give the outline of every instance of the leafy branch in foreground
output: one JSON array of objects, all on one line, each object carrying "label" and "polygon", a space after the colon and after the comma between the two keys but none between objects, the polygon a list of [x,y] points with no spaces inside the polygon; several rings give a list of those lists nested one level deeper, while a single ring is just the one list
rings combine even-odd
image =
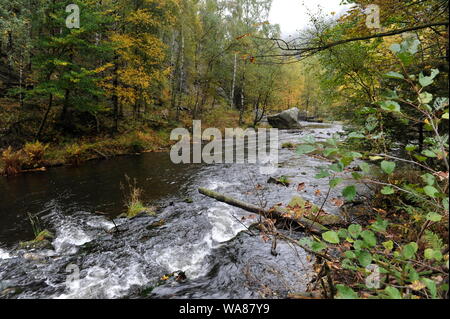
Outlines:
[{"label": "leafy branch in foreground", "polygon": [[[372,107],[368,108],[368,114],[378,114],[360,130],[350,133],[346,141],[341,142],[334,138],[321,143],[308,139],[296,150],[301,154],[319,153],[335,162],[324,168],[316,177],[329,179],[330,188],[334,188],[345,182],[349,184],[342,190],[342,196],[349,202],[357,198],[357,185],[374,186],[375,198],[365,213],[368,220],[362,225],[352,224],[347,227],[323,233],[321,238],[303,238],[301,244],[319,252],[328,250],[330,255],[339,257],[332,261],[321,261],[332,273],[332,280],[322,284],[324,295],[347,299],[352,298],[388,298],[393,299],[446,298],[448,294],[448,279],[449,259],[448,248],[449,178],[448,153],[449,149],[448,134],[443,131],[449,120],[448,97],[433,96],[431,88],[440,71],[433,69],[428,76],[422,72],[416,75],[408,75],[406,66],[411,63],[420,43],[414,39],[408,39],[400,44],[392,45],[391,50],[398,60],[402,72],[390,71],[385,77],[399,82]],[[408,144],[398,151],[398,145],[392,146],[387,143],[388,135],[380,121],[383,115],[393,116],[400,120],[421,122],[429,135],[421,146]],[[386,150],[385,155],[368,151],[353,151],[359,140]],[[414,120],[409,115],[411,111],[417,115]],[[385,206],[379,209],[376,205]]]}]

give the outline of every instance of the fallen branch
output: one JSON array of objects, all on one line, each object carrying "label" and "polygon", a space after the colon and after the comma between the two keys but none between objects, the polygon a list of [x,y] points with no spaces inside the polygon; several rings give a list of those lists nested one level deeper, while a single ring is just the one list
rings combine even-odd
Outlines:
[{"label": "fallen branch", "polygon": [[277,207],[269,210],[259,207],[255,205],[238,200],[205,188],[199,188],[198,191],[202,194],[209,197],[232,206],[240,208],[249,212],[258,214],[266,218],[276,219],[278,221],[286,221],[291,223],[293,222],[297,224],[303,228],[307,229],[309,228],[311,232],[320,234],[329,230],[328,228],[324,226],[305,217],[299,217],[297,218],[290,216],[284,211]]}]

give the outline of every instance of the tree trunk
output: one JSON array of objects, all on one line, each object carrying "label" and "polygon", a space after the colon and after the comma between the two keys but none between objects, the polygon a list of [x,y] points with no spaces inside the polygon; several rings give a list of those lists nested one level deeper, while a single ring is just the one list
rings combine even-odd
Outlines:
[{"label": "tree trunk", "polygon": [[113,108],[114,128],[114,129],[117,133],[118,129],[119,115],[119,108],[118,87],[118,69],[119,57],[116,55],[114,59],[114,63],[113,88],[113,94],[112,98]]},{"label": "tree trunk", "polygon": [[328,228],[322,225],[307,218],[303,217],[297,218],[286,216],[286,213],[278,208],[267,210],[258,206],[240,201],[216,192],[209,190],[205,188],[199,188],[198,191],[203,195],[207,196],[216,200],[230,205],[236,207],[243,209],[249,212],[258,214],[266,218],[271,218],[275,219],[279,221],[286,221],[289,226],[294,223],[304,228],[309,228],[312,232],[320,234],[329,230]]},{"label": "tree trunk", "polygon": [[40,137],[44,128],[46,122],[51,109],[53,104],[53,94],[50,94],[49,96],[49,100],[47,109],[44,116],[42,120],[39,128],[37,133],[36,134],[35,138],[37,141]]},{"label": "tree trunk", "polygon": [[232,85],[230,97],[230,101],[231,109],[235,108],[234,107],[234,98],[236,81],[237,65],[237,53],[235,53],[234,57],[234,61],[233,74]]}]

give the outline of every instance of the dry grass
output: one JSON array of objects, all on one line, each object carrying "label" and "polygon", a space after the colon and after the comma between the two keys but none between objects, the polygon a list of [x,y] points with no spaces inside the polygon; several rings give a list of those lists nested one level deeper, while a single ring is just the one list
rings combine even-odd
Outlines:
[{"label": "dry grass", "polygon": [[27,164],[36,167],[42,165],[43,163],[45,153],[49,146],[48,144],[45,145],[38,141],[37,141],[33,143],[26,143],[23,149],[23,150],[27,157]]},{"label": "dry grass", "polygon": [[20,151],[14,151],[11,146],[2,152],[3,169],[3,173],[9,176],[18,174],[22,169],[22,165],[24,164],[24,159],[23,152],[19,150]]}]

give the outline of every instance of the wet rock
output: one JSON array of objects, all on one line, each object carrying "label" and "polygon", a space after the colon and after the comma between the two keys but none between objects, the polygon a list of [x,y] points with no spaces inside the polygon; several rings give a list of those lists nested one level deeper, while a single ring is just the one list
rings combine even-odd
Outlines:
[{"label": "wet rock", "polygon": [[299,124],[300,113],[298,108],[292,108],[288,110],[287,110],[275,115],[271,116],[268,117],[268,120],[269,124],[275,128],[282,129],[299,129],[303,127]]},{"label": "wet rock", "polygon": [[10,287],[12,288],[7,288],[3,290],[0,290],[0,298],[9,298],[14,296],[15,295],[19,294],[23,291],[21,288],[15,287]]},{"label": "wet rock", "polygon": [[145,228],[148,230],[150,230],[165,225],[166,221],[163,219],[160,220],[155,222],[154,222],[150,225]]},{"label": "wet rock", "polygon": [[25,253],[24,255],[23,253],[23,258],[27,260],[43,262],[45,261],[45,256],[39,255],[40,254],[30,253]]},{"label": "wet rock", "polygon": [[291,183],[287,177],[281,176],[283,177],[277,178],[270,177],[267,182],[267,183],[272,184],[280,185],[282,186],[289,187],[290,183]]}]

